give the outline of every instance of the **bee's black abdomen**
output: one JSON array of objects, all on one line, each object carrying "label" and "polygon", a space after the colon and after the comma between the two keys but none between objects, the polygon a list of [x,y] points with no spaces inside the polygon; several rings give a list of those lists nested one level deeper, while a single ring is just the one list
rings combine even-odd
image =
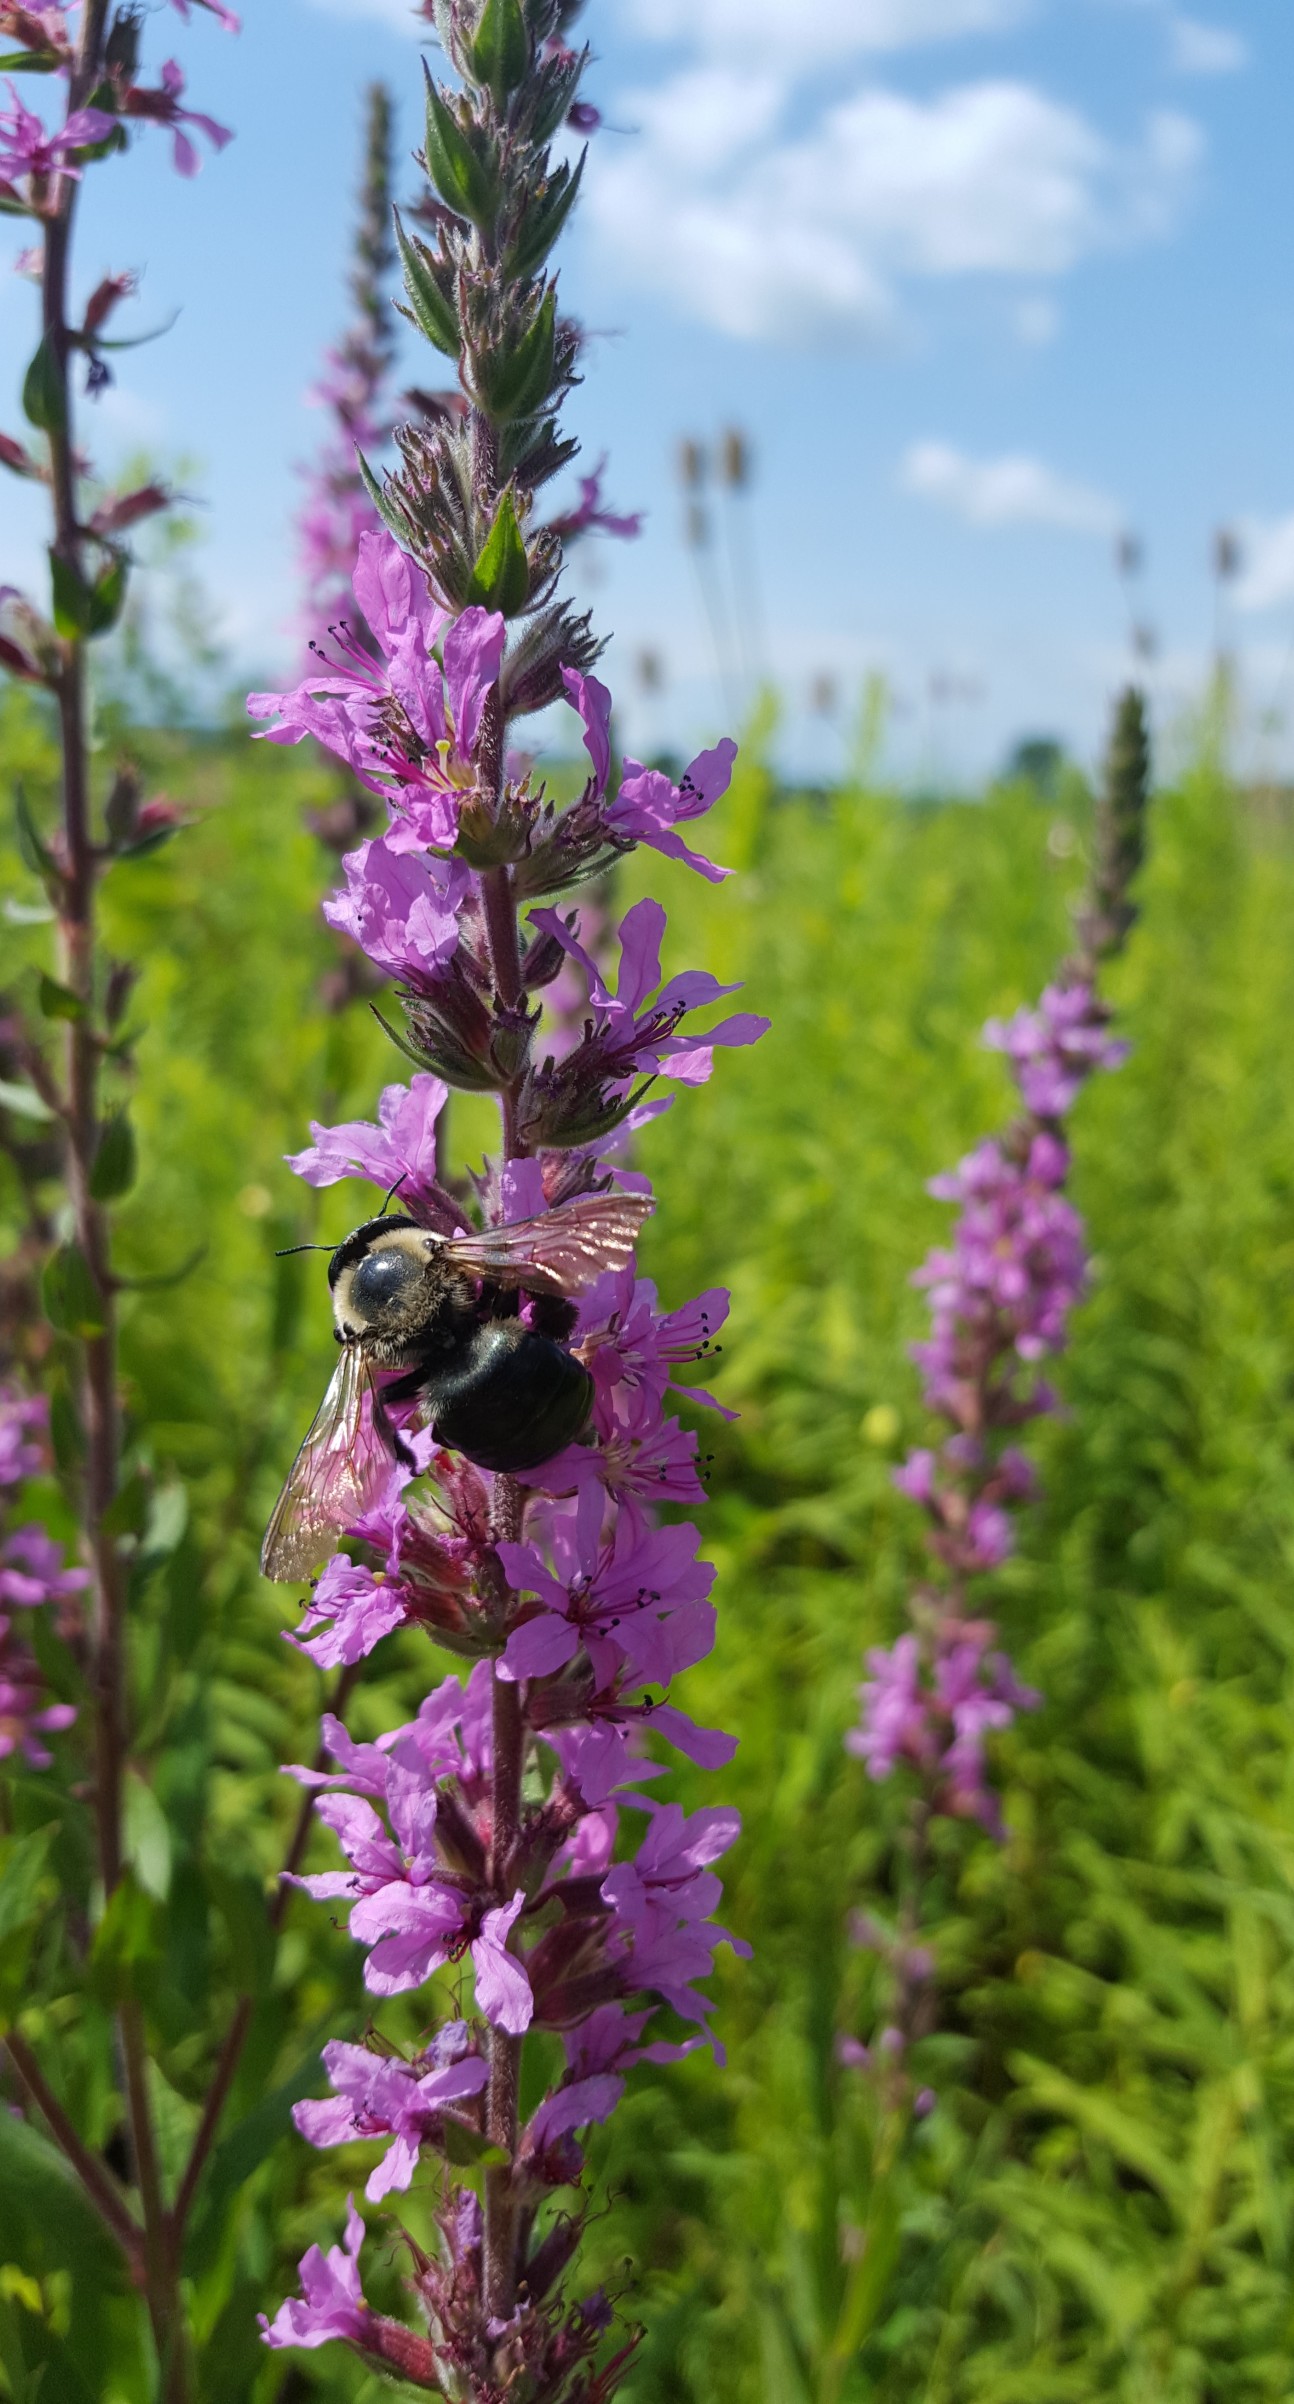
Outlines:
[{"label": "bee's black abdomen", "polygon": [[436,1371],[423,1388],[437,1440],[488,1470],[506,1473],[536,1467],[581,1435],[591,1412],[594,1390],[590,1373],[559,1344],[514,1319],[488,1321],[476,1329],[451,1368]]}]

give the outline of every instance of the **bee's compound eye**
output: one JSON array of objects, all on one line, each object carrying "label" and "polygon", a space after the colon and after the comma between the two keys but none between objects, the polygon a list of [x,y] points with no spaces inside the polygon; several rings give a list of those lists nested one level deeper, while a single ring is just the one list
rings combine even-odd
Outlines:
[{"label": "bee's compound eye", "polygon": [[353,1273],[350,1298],[352,1306],[363,1316],[375,1316],[397,1299],[419,1275],[418,1263],[401,1249],[389,1248],[370,1252],[358,1263]]}]

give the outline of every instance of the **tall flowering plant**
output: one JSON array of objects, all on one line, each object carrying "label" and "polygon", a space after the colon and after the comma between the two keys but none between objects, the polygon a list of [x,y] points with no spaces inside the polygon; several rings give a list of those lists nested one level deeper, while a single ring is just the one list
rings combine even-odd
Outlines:
[{"label": "tall flowering plant", "polygon": [[[373,2308],[361,2280],[365,2224],[352,2201],[342,2243],[304,2256],[300,2291],[264,2323],[270,2347],[314,2347],[334,2338],[419,2390],[466,2399],[594,2400],[611,2394],[633,2345],[608,2338],[611,2304],[566,2286],[582,2223],[583,2135],[614,2112],[635,2062],[670,2060],[707,2041],[718,1859],[736,1836],[737,1814],[720,1804],[688,1814],[652,1795],[658,1744],[719,1768],[734,1747],[668,1699],[672,1680],[711,1649],[715,1609],[694,1523],[658,1515],[704,1501],[695,1440],[670,1409],[671,1392],[704,1356],[728,1306],[720,1291],[667,1311],[629,1253],[569,1231],[638,1225],[652,1204],[646,1179],[622,1163],[623,1138],[669,1104],[654,1088],[706,1080],[717,1049],[751,1043],[767,1023],[743,1012],[696,1024],[727,991],[705,972],[663,973],[664,910],[640,899],[619,925],[617,973],[592,958],[563,899],[641,843],[720,877],[682,833],[727,787],[735,746],[705,752],[678,784],[631,761],[613,778],[610,712],[590,622],[561,595],[562,533],[536,518],[536,496],[575,454],[557,419],[581,350],[546,263],[578,193],[582,167],[552,157],[558,128],[597,122],[577,96],[588,53],[570,46],[570,0],[443,0],[435,24],[459,89],[426,78],[427,240],[395,217],[407,315],[456,366],[464,405],[397,430],[398,466],[381,482],[363,469],[384,529],[360,537],[350,615],[304,683],[249,703],[272,743],[316,737],[385,808],[385,828],[353,852],[326,912],[395,983],[393,1035],[413,1074],[383,1091],[374,1121],[315,1127],[292,1167],[315,1187],[360,1175],[399,1205],[358,1232],[331,1263],[344,1363],[273,1526],[267,1566],[308,1566],[339,1526],[345,1541],[315,1582],[294,1639],[323,1667],[351,1674],[395,1628],[417,1627],[458,1661],[406,1724],[367,1744],[326,1718],[324,1765],[297,1771],[342,1860],[296,1881],[347,1918],[374,1999],[414,1994],[427,2034],[411,2053],[381,2036],[324,2049],[331,2094],[297,2106],[297,2127],[313,2145],[372,2144],[366,2199],[387,2209],[416,2183],[434,2202],[435,2245],[405,2236],[414,2322]],[[463,1307],[537,1359],[579,1409],[518,1467],[492,1419],[456,1445],[413,1380],[376,1378],[356,1410],[343,1402],[363,1328],[347,1316],[371,1244],[479,1264]],[[589,763],[582,793],[561,810],[509,746],[517,722],[555,703],[572,712]],[[438,1174],[436,1133],[451,1088],[494,1096],[501,1140],[467,1204]],[[583,986],[581,1022],[548,1041],[543,997],[569,973]],[[563,2060],[541,2095],[528,2057],[541,2035]],[[485,1260],[524,1265],[488,1307]]]},{"label": "tall flowering plant", "polygon": [[[7,2102],[57,2145],[115,2244],[130,2287],[145,2300],[158,2397],[179,2404],[190,2394],[180,2199],[165,2192],[146,2023],[137,1988],[100,1983],[89,2006],[88,1949],[129,1910],[127,1800],[139,1733],[127,1668],[131,1565],[147,1513],[147,1469],[128,1453],[118,1386],[118,1301],[127,1280],[113,1261],[112,1209],[134,1182],[135,1148],[129,1113],[130,1039],[124,1023],[135,970],[105,956],[97,912],[103,879],[168,838],[176,815],[126,760],[102,787],[96,772],[89,648],[119,620],[131,574],[131,530],[170,504],[158,482],[115,491],[95,475],[85,453],[78,385],[91,397],[110,382],[119,313],[135,289],[130,272],[107,272],[74,307],[74,244],[91,172],[152,126],[168,136],[177,173],[196,175],[204,146],[223,149],[229,131],[185,102],[185,73],[173,57],[150,74],[141,63],[143,12],[103,0],[0,0],[7,105],[0,105],[0,211],[30,228],[28,263],[40,289],[40,332],[20,385],[24,433],[0,432],[0,467],[41,489],[49,507],[49,587],[42,597],[0,581],[0,667],[47,697],[57,721],[62,781],[58,821],[46,825],[21,791],[15,797],[23,857],[44,886],[58,944],[27,1002],[6,1015],[3,1046],[11,1101],[55,1138],[41,1184],[60,1155],[66,1194],[55,1248],[46,1212],[32,1210],[32,1247],[44,1254],[42,1292],[50,1365],[56,1395],[59,1472],[79,1530],[81,1563],[69,1569],[39,1522],[8,1526],[0,1542],[0,1766],[17,1798],[29,1770],[56,1778],[49,1739],[66,1731],[75,1773],[58,1805],[70,1830],[85,1822],[86,1887],[47,1915],[43,1953],[94,2045],[106,2120],[122,2132],[113,2160],[66,2103],[67,2064],[42,2056],[22,2026],[21,1978],[6,1985]],[[42,1461],[46,1404],[7,1385],[0,1397],[0,1485],[8,1492]],[[50,1624],[84,1701],[45,1700],[43,1663]],[[238,22],[220,0],[172,0],[182,21],[198,8],[233,32]],[[19,1189],[27,1191],[27,1145],[13,1140]],[[17,1852],[5,1865],[22,1883],[36,1857]],[[81,1863],[79,1838],[62,1857]]]},{"label": "tall flowering plant", "polygon": [[1131,689],[1118,704],[1096,816],[1090,878],[1077,918],[1078,947],[1034,1006],[986,1026],[983,1040],[1007,1060],[1020,1103],[1011,1123],[930,1184],[930,1192],[958,1208],[950,1239],[930,1253],[913,1280],[930,1298],[930,1336],[914,1348],[925,1402],[942,1431],[895,1471],[895,1485],[923,1512],[928,1569],[909,1597],[909,1628],[891,1645],[868,1652],[859,1723],[844,1740],[878,1782],[905,1768],[910,1780],[907,1893],[898,1928],[885,1929],[871,1913],[857,1917],[853,1933],[888,1971],[890,2010],[878,2036],[840,2039],[841,2058],[877,2080],[889,2150],[910,2118],[928,2111],[935,2096],[908,2072],[908,2049],[934,2026],[936,1962],[922,1928],[923,1882],[932,1823],[940,1817],[975,1823],[995,1839],[1004,1833],[987,1750],[989,1739],[1042,1699],[1018,1678],[981,1603],[985,1581],[1013,1552],[1015,1512],[1038,1493],[1035,1469],[1017,1439],[1031,1422],[1061,1407],[1043,1365],[1065,1349],[1071,1312],[1084,1293],[1087,1262],[1082,1222],[1067,1193],[1070,1168],[1069,1115],[1091,1075],[1116,1068],[1128,1054],[1097,987],[1100,963],[1122,949],[1136,916],[1128,891],[1143,858],[1149,765],[1143,702]]},{"label": "tall flowering plant", "polygon": [[397,325],[387,289],[396,265],[391,216],[392,103],[387,87],[375,82],[366,93],[364,157],[350,287],[355,316],[339,343],[326,354],[323,372],[310,397],[328,413],[326,437],[306,471],[298,534],[306,635],[313,640],[339,613],[350,610],[352,627],[364,639],[366,630],[356,621],[351,579],[359,537],[381,523],[364,483],[356,451],[372,456],[385,447],[393,430],[392,376]]}]

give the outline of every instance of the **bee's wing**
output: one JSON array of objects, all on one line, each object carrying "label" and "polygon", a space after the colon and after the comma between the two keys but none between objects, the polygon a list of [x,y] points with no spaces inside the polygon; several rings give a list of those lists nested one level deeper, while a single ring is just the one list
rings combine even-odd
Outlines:
[{"label": "bee's wing", "polygon": [[363,1404],[371,1389],[371,1374],[358,1344],[348,1343],[299,1451],[269,1523],[261,1554],[262,1575],[273,1581],[288,1582],[310,1575],[335,1549],[337,1537],[378,1501],[391,1471],[391,1455]]},{"label": "bee's wing", "polygon": [[442,1250],[449,1263],[502,1285],[572,1296],[590,1286],[605,1272],[625,1267],[632,1257],[644,1219],[655,1207],[651,1195],[612,1192],[580,1196],[544,1215],[448,1240]]}]

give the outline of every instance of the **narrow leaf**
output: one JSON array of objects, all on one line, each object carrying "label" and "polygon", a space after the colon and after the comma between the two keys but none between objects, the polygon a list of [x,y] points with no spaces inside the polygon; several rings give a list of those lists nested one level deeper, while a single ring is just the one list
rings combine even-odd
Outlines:
[{"label": "narrow leaf", "polygon": [[82,638],[92,631],[94,605],[92,590],[73,563],[52,550],[50,554],[54,625],[58,633],[70,641]]},{"label": "narrow leaf", "polygon": [[433,80],[424,60],[427,96],[426,125],[426,158],[428,171],[443,200],[453,210],[484,229],[492,223],[499,203],[498,177],[478,155],[453,110]]},{"label": "narrow leaf", "polygon": [[486,0],[472,51],[472,66],[478,80],[488,86],[499,108],[504,108],[509,96],[523,81],[530,63],[530,46],[520,0]]},{"label": "narrow leaf", "polygon": [[42,1298],[47,1317],[55,1330],[84,1339],[102,1334],[105,1326],[103,1301],[84,1255],[75,1243],[59,1246],[46,1263],[42,1281]]},{"label": "narrow leaf", "polygon": [[133,1129],[125,1110],[113,1114],[103,1126],[89,1179],[90,1192],[95,1201],[108,1202],[118,1200],[130,1190],[136,1175],[136,1147]]},{"label": "narrow leaf", "polygon": [[22,406],[29,423],[48,434],[62,433],[66,425],[66,392],[57,352],[50,336],[45,334],[25,371],[22,392]]},{"label": "narrow leaf", "polygon": [[501,497],[490,532],[476,563],[468,599],[509,618],[518,614],[524,607],[529,596],[530,578],[526,549],[516,515],[511,488],[506,489]]},{"label": "narrow leaf", "polygon": [[74,1021],[84,1020],[88,1010],[83,999],[44,972],[39,977],[38,996],[41,1013],[47,1018]]},{"label": "narrow leaf", "polygon": [[397,209],[393,212],[397,242],[411,311],[418,328],[433,345],[448,356],[457,357],[460,346],[460,332],[456,312],[441,290],[426,246],[408,237]]}]

